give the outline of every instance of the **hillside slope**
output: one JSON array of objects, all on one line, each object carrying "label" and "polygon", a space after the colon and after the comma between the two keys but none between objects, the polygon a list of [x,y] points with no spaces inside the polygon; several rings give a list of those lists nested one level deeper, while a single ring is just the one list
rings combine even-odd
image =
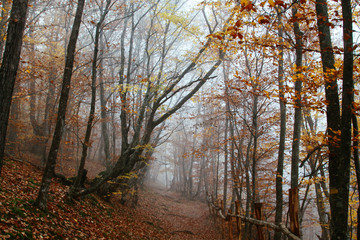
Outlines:
[{"label": "hillside slope", "polygon": [[41,171],[28,163],[10,160],[6,160],[0,182],[0,239],[134,239],[220,239],[212,223],[207,210],[206,204],[194,201],[187,201],[175,193],[165,192],[158,188],[152,187],[140,191],[139,206],[135,209],[119,204],[114,200],[110,203],[105,202],[96,196],[87,196],[82,200],[71,203],[65,202],[65,195],[68,188],[55,181],[51,186],[50,193],[51,193],[47,213],[42,212],[32,206],[38,190],[41,179]]}]

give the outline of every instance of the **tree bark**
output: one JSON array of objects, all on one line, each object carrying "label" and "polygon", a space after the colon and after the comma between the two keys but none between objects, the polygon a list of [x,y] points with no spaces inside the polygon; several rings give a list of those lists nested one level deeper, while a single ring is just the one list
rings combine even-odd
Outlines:
[{"label": "tree bark", "polygon": [[94,120],[95,116],[96,98],[96,90],[97,70],[98,58],[100,34],[102,30],[102,26],[106,16],[109,10],[111,0],[107,0],[105,8],[101,15],[99,22],[96,24],[95,35],[94,48],[92,64],[91,88],[91,98],[90,109],[84,141],[82,145],[82,153],[77,175],[73,185],[70,189],[69,192],[70,197],[72,197],[72,194],[77,191],[80,186],[81,181],[84,177],[84,169],[87,156],[87,151],[90,144],[90,139]]},{"label": "tree bark", "polygon": [[[276,176],[276,203],[275,222],[276,226],[282,222],[283,202],[283,177],[284,159],[285,151],[286,129],[286,108],[284,92],[284,64],[283,60],[284,56],[283,37],[283,29],[282,16],[278,7],[277,9],[278,27],[279,43],[279,47],[278,76],[279,92],[280,114],[280,129],[278,157]],[[276,240],[280,240],[282,235],[280,231],[276,231],[274,238]]]},{"label": "tree bark", "polygon": [[59,103],[58,112],[54,134],[48,157],[43,175],[41,184],[37,198],[34,205],[38,207],[42,210],[47,210],[47,202],[49,189],[52,177],[54,176],[57,156],[65,123],[65,119],[67,106],[69,95],[71,83],[71,79],[73,70],[76,45],[79,33],[82,15],[84,7],[85,0],[78,0],[78,4],[73,25],[67,49],[66,59],[61,92]]},{"label": "tree bark", "polygon": [[342,96],[341,119],[341,131],[340,154],[339,158],[337,158],[330,173],[330,203],[332,216],[331,217],[331,239],[349,239],[348,217],[349,195],[350,170],[351,152],[351,139],[352,135],[351,130],[351,120],[353,113],[353,93],[354,89],[353,74],[353,58],[352,15],[351,0],[341,0],[343,19],[343,34],[344,50],[343,73],[343,87]]},{"label": "tree bark", "polygon": [[[249,174],[250,170],[250,154],[252,143],[253,137],[250,133],[250,139],[248,140],[246,154],[245,166],[245,170],[246,190],[246,200],[245,215],[246,217],[250,217],[250,208],[252,196],[251,197],[250,178]],[[244,237],[245,239],[249,236],[247,235],[251,235],[251,226],[246,221],[245,226]]]},{"label": "tree bark", "polygon": [[295,86],[295,103],[294,105],[295,109],[294,124],[294,128],[292,148],[291,175],[291,188],[297,188],[298,184],[299,172],[298,174],[299,164],[300,143],[301,133],[302,116],[301,111],[301,102],[302,80],[302,47],[303,49],[302,37],[303,33],[301,32],[299,23],[296,17],[297,12],[297,8],[296,4],[292,7],[293,14],[293,18],[295,18],[293,24],[294,33],[296,41],[295,44],[295,55],[296,59],[295,60],[296,70],[295,75],[296,73],[295,79],[296,77]]},{"label": "tree bark", "polygon": [[0,56],[2,57],[5,44],[6,30],[6,24],[8,24],[9,11],[11,2],[7,0],[2,0],[1,3],[2,6],[0,24],[0,39],[1,37],[0,44]]},{"label": "tree bark", "polygon": [[22,45],[23,35],[25,27],[26,21],[26,17],[28,5],[28,0],[14,0],[13,3],[9,21],[8,26],[6,43],[1,66],[0,71],[0,175],[2,169],[3,163],[6,139],[6,134],[12,98],[20,57]]},{"label": "tree bark", "polygon": [[[352,73],[353,69],[352,40],[352,14],[350,1],[342,1],[343,21],[344,58],[343,79],[343,91],[342,114],[340,118],[340,109],[338,88],[335,73],[335,60],[332,46],[328,15],[327,0],[316,0],[316,7],[318,30],[323,68],[325,79],[325,86],[327,105],[327,113],[329,157],[330,196],[331,219],[330,223],[331,239],[348,239],[348,207],[349,185],[351,132],[351,124],[353,84]],[[339,134],[341,140],[339,141]]]},{"label": "tree bark", "polygon": [[107,115],[106,104],[105,95],[104,82],[102,77],[101,75],[99,76],[100,82],[100,94],[101,114],[101,120],[102,118],[101,125],[101,134],[103,142],[103,150],[105,155],[105,159],[104,162],[106,167],[109,168],[110,166],[110,145],[109,141],[110,137],[108,131],[108,124]]},{"label": "tree bark", "polygon": [[[294,18],[293,27],[295,38],[295,57],[296,73],[295,90],[295,101],[294,108],[295,106],[294,127],[292,147],[291,168],[291,187],[294,191],[298,188],[299,168],[300,141],[301,137],[302,114],[301,103],[302,79],[302,51],[303,47],[302,36],[303,34],[300,29],[300,25],[298,20],[296,16],[298,11],[297,6],[298,3],[292,6],[292,17]],[[290,219],[291,222],[299,222],[299,216],[297,211],[294,216],[292,216],[296,219]],[[293,234],[300,236],[300,232]],[[298,191],[295,192],[298,194]]]},{"label": "tree bark", "polygon": [[229,112],[226,112],[225,121],[225,128],[224,143],[225,141],[224,148],[224,173],[223,198],[223,214],[226,214],[227,206],[227,198],[228,180],[228,139],[228,135],[229,117]]},{"label": "tree bark", "polygon": [[[359,140],[358,142],[359,133],[358,122],[357,117],[354,113],[352,117],[353,129],[353,138],[354,136],[353,145],[353,155],[355,168],[358,192],[358,195],[360,192],[360,170],[359,149],[358,151],[359,145]],[[357,227],[357,239],[360,239],[360,224],[358,224]],[[358,206],[357,213],[357,219],[360,219],[360,206]]]}]

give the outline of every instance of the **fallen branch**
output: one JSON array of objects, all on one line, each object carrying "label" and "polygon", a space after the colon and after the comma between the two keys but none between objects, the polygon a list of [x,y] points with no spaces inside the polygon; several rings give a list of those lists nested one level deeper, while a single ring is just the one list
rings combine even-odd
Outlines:
[{"label": "fallen branch", "polygon": [[[7,154],[5,154],[6,158],[12,161],[14,161],[31,165],[32,166],[39,170],[43,170],[43,168],[32,162],[31,161],[23,160],[17,158],[13,155]],[[65,186],[70,186],[72,184],[72,180],[67,178],[62,174],[54,172],[54,178],[59,179],[60,183]]]},{"label": "fallen branch", "polygon": [[168,216],[172,216],[182,218],[190,218],[192,217],[180,215],[176,214],[170,213],[166,215]]},{"label": "fallen branch", "polygon": [[194,233],[188,230],[179,230],[171,232],[171,234],[182,233],[188,234],[191,235],[196,235]]},{"label": "fallen branch", "polygon": [[241,218],[244,221],[260,226],[265,226],[273,229],[273,230],[282,232],[291,239],[296,240],[301,240],[298,236],[294,235],[283,223],[280,223],[279,225],[261,220],[256,219],[239,215],[233,215],[233,214],[229,216],[237,217]]}]

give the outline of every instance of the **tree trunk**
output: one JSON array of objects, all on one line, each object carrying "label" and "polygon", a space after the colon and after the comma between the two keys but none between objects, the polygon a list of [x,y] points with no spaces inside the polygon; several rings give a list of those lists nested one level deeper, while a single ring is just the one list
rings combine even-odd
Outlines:
[{"label": "tree trunk", "polygon": [[[101,55],[99,58],[99,67],[98,65],[99,71],[99,90],[100,94],[99,98],[100,102],[100,112],[101,122],[100,120],[101,128],[101,138],[99,153],[99,159],[103,159],[103,155],[104,153],[105,157],[101,162],[107,167],[105,168],[110,168],[111,161],[110,160],[110,138],[108,128],[109,120],[107,117],[107,108],[106,106],[108,101],[107,100],[105,96],[105,85],[103,73],[104,70],[103,65],[104,64],[103,60],[104,56],[101,56],[104,54],[105,48],[104,39],[104,35],[103,31],[100,31],[99,38],[99,45],[100,51],[102,51]],[[114,77],[114,69],[110,70],[112,77]]]},{"label": "tree trunk", "polygon": [[[357,118],[355,114],[354,113],[352,117],[353,127],[353,134],[354,138],[353,143],[353,152],[355,169],[356,175],[357,185],[358,189],[357,190],[359,195],[360,191],[360,170],[359,153],[359,149],[358,151],[359,145],[359,140],[358,142],[359,132]],[[358,224],[357,227],[357,239],[360,239],[360,224]],[[360,219],[360,206],[358,206],[357,213],[357,219]]]},{"label": "tree trunk", "polygon": [[85,0],[78,0],[78,4],[74,21],[73,26],[68,45],[67,50],[65,66],[61,93],[59,103],[57,119],[54,134],[47,161],[43,175],[41,184],[37,199],[34,204],[42,210],[47,210],[47,202],[49,189],[52,178],[55,172],[55,168],[57,156],[65,123],[65,119],[68,100],[71,82],[77,40],[78,38],[83,10],[84,8]]},{"label": "tree trunk", "polygon": [[[327,4],[326,0],[316,0],[316,6],[318,31],[325,82],[325,86],[327,105],[327,113],[329,157],[330,196],[331,221],[330,225],[331,239],[348,239],[348,208],[350,161],[351,129],[351,125],[353,85],[353,76],[352,21],[352,14],[350,1],[346,0],[342,1],[343,21],[344,58],[343,69],[343,90],[342,113],[340,119],[339,93],[335,73],[335,60],[332,46],[328,16]],[[340,132],[341,132],[340,141],[338,141]]]},{"label": "tree trunk", "polygon": [[[293,25],[294,33],[296,41],[295,49],[296,53],[296,61],[295,59],[296,68],[295,97],[295,101],[294,108],[295,106],[294,127],[293,139],[292,150],[291,177],[291,188],[297,188],[298,184],[299,172],[298,174],[299,162],[300,145],[301,131],[302,118],[301,109],[301,102],[302,80],[302,33],[300,29],[299,23],[297,19],[295,19]],[[293,7],[293,18],[296,18],[297,10],[296,3]]]},{"label": "tree trunk", "polygon": [[228,180],[228,143],[227,145],[228,139],[228,132],[229,118],[228,114],[229,114],[227,111],[226,115],[225,126],[225,130],[224,143],[225,141],[224,148],[224,173],[223,198],[223,214],[226,215],[227,213],[226,209],[227,207],[227,198]]},{"label": "tree trunk", "polygon": [[9,11],[11,2],[7,0],[2,0],[2,6],[0,24],[0,39],[1,37],[0,44],[0,57],[2,57],[5,44],[6,36],[6,24],[8,24]]},{"label": "tree trunk", "polygon": [[[280,133],[278,159],[276,175],[276,203],[275,224],[278,225],[282,223],[283,201],[283,188],[282,184],[284,165],[285,142],[286,138],[286,109],[284,91],[284,64],[283,60],[284,56],[283,45],[283,29],[282,16],[280,12],[281,9],[277,8],[278,26],[278,34],[280,39],[279,46],[278,76],[279,92],[280,114]],[[282,232],[276,231],[274,238],[276,240],[281,240]]]},{"label": "tree trunk", "polygon": [[337,80],[335,74],[335,60],[332,45],[328,16],[327,1],[325,0],[316,0],[316,7],[318,32],[323,70],[325,81],[325,90],[327,105],[327,132],[329,136],[328,138],[329,156],[329,173],[331,177],[335,171],[337,171],[333,163],[335,163],[339,153],[339,145],[335,139],[335,137],[338,137],[338,132],[340,129],[340,111],[338,89]]},{"label": "tree trunk", "polygon": [[54,82],[56,79],[56,68],[54,67],[55,63],[54,61],[51,61],[50,64],[52,66],[49,71],[48,82],[48,90],[46,99],[46,103],[44,111],[44,117],[45,139],[43,140],[43,144],[44,146],[42,150],[43,150],[41,158],[41,162],[42,166],[45,166],[46,162],[46,151],[48,143],[51,133],[52,123],[51,119],[52,119],[54,115],[55,97],[55,86]]},{"label": "tree trunk", "polygon": [[[297,12],[297,2],[292,7],[292,12],[294,20],[293,24],[293,28],[296,41],[295,45],[296,57],[295,63],[296,67],[296,71],[295,94],[295,101],[294,108],[295,106],[294,127],[292,147],[291,168],[291,189],[295,190],[298,188],[299,168],[300,141],[301,137],[302,114],[301,111],[301,102],[302,80],[302,47],[303,49],[302,36],[303,34],[300,29],[300,25],[298,20],[296,16]],[[299,214],[295,212],[294,219],[289,220],[292,222],[299,222]],[[295,235],[300,236],[300,233],[294,233]],[[295,191],[297,195],[299,191]]]},{"label": "tree trunk", "polygon": [[108,131],[108,125],[106,105],[105,94],[104,84],[102,76],[99,77],[100,81],[100,94],[101,114],[101,120],[102,118],[101,125],[101,134],[103,142],[103,148],[105,156],[105,158],[104,162],[106,167],[109,168],[110,166],[110,145],[109,141],[110,137]]},{"label": "tree trunk", "polygon": [[[33,153],[40,157],[41,157],[41,162],[43,166],[44,161],[43,157],[46,151],[46,144],[48,140],[48,122],[47,124],[48,118],[48,111],[44,111],[44,118],[42,122],[36,117],[36,113],[40,117],[40,109],[36,107],[37,98],[36,97],[36,79],[34,76],[35,68],[33,68],[29,75],[29,83],[30,97],[29,102],[30,108],[29,115],[31,124],[33,129],[34,139],[34,143],[32,144],[31,151]],[[30,53],[30,57],[31,65],[34,67],[35,63],[35,47],[34,43],[29,43]],[[29,28],[29,32],[28,34],[30,38],[34,37],[33,35],[34,27],[32,24]],[[46,104],[45,109],[49,111],[49,102],[48,100],[49,96],[47,96]],[[30,19],[33,15],[32,11],[30,14]],[[51,88],[49,87],[49,93]]]},{"label": "tree trunk", "polygon": [[[251,197],[250,178],[249,174],[250,170],[250,151],[252,144],[253,137],[250,133],[250,138],[248,144],[247,144],[245,168],[246,188],[246,200],[245,215],[246,217],[250,217],[250,208],[252,196]],[[251,227],[249,223],[245,222],[245,229],[244,236],[245,240],[250,234],[251,236]]]},{"label": "tree trunk", "polygon": [[348,216],[349,194],[350,168],[351,154],[351,139],[352,135],[351,130],[351,120],[353,112],[353,93],[354,89],[353,74],[353,58],[352,15],[351,0],[341,0],[343,19],[343,33],[344,51],[343,74],[343,87],[342,96],[341,119],[341,131],[340,154],[330,171],[330,203],[332,216],[331,217],[331,239],[349,239]]},{"label": "tree trunk", "polygon": [[[215,195],[214,199],[218,199],[219,180],[219,176],[220,158],[220,151],[217,151],[216,156],[216,167],[214,168],[215,174],[215,176],[214,181],[215,179],[214,187],[214,191]],[[220,126],[218,126],[217,133],[217,141],[219,144],[220,140]]]},{"label": "tree trunk", "polygon": [[27,8],[28,8],[28,0],[14,0],[13,3],[10,18],[8,25],[7,36],[5,48],[1,66],[0,71],[0,175],[2,168],[3,164],[4,154],[6,139],[6,134],[10,110],[13,91],[16,78],[17,71],[20,59],[21,50],[24,30],[25,29]]},{"label": "tree trunk", "polygon": [[[254,213],[255,211],[255,204],[258,200],[259,198],[258,193],[256,188],[257,184],[256,185],[257,171],[257,150],[259,133],[258,132],[258,117],[259,119],[258,112],[258,95],[255,94],[253,97],[252,116],[252,128],[251,133],[253,136],[254,141],[253,145],[252,154],[252,202],[252,211],[250,212]],[[257,83],[253,90],[255,93],[257,89],[258,88]]]},{"label": "tree trunk", "polygon": [[98,58],[100,34],[102,30],[102,26],[106,16],[109,10],[111,0],[107,0],[107,2],[104,11],[103,11],[99,21],[96,26],[95,35],[94,48],[92,65],[91,90],[91,98],[90,109],[84,141],[82,145],[82,153],[80,163],[78,170],[77,176],[72,187],[70,187],[69,194],[72,198],[72,194],[77,191],[81,184],[80,183],[84,176],[84,169],[87,156],[87,151],[90,144],[90,140],[93,123],[95,115],[96,99],[96,90],[97,68]]}]

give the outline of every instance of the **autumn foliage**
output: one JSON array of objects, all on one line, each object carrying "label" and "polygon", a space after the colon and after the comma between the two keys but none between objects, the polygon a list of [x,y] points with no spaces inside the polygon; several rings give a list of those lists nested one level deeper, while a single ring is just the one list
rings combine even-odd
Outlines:
[{"label": "autumn foliage", "polygon": [[[167,231],[167,221],[195,225],[190,218],[172,218],[163,212],[173,208],[164,199],[182,198],[178,202],[213,200],[218,215],[227,221],[236,207],[241,219],[255,219],[261,205],[263,226],[275,223],[274,230],[266,229],[266,234],[278,240],[289,231],[297,237],[307,238],[315,233],[322,239],[360,239],[360,227],[358,223],[360,168],[358,149],[359,74],[358,21],[360,10],[358,1],[298,0],[237,0],[185,1],[181,0],[127,1],[114,0],[42,1],[15,0],[2,2],[0,21],[1,76],[0,93],[1,107],[6,106],[0,114],[0,172],[3,152],[17,161],[7,159],[1,184],[4,209],[2,220],[4,236],[17,237],[110,238],[122,237],[139,238],[148,231],[148,236],[162,239],[181,234],[196,235],[194,229],[174,229]],[[159,197],[141,189],[148,180],[162,182],[171,193],[158,192]],[[238,237],[251,240],[258,232],[252,220],[244,223]],[[159,226],[149,215],[151,205],[164,204],[167,210],[157,210],[165,218]],[[10,17],[21,3],[23,7],[22,19]],[[13,47],[9,40],[14,35],[18,41]],[[36,165],[43,173],[31,167],[26,162]],[[22,23],[16,34],[11,30]],[[134,207],[140,205],[136,210],[127,209],[126,205]],[[114,201],[114,207],[102,200]],[[155,201],[150,204],[143,195]],[[133,226],[139,220],[138,229]],[[64,231],[56,230],[59,225]],[[18,54],[8,54],[12,50]]]}]

